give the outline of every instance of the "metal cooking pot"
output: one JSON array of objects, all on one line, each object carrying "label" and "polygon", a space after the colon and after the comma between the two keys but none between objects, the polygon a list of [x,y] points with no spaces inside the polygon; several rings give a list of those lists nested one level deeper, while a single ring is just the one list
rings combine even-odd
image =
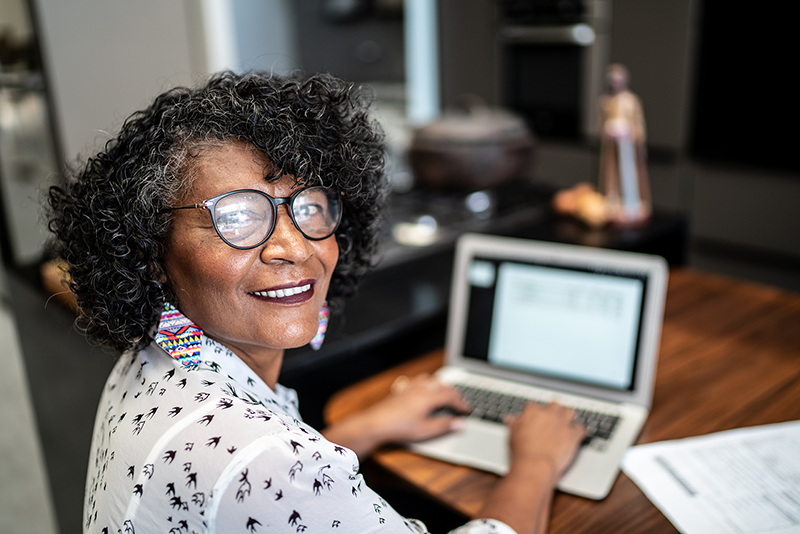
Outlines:
[{"label": "metal cooking pot", "polygon": [[472,102],[465,110],[450,112],[429,124],[414,131],[409,151],[409,161],[417,180],[422,186],[434,189],[450,189],[471,190],[495,187],[519,178],[522,170],[529,163],[535,139],[522,118],[507,111],[489,108],[484,105]]}]

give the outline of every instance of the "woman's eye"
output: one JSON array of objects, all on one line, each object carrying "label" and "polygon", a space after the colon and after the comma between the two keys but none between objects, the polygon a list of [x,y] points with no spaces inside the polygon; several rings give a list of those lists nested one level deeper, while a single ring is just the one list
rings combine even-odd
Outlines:
[{"label": "woman's eye", "polygon": [[225,213],[217,216],[217,227],[220,233],[224,235],[226,239],[234,241],[243,239],[251,235],[263,226],[263,218],[258,216],[255,212],[242,210]]},{"label": "woman's eye", "polygon": [[321,217],[324,215],[324,211],[323,207],[318,204],[303,204],[305,205],[296,206],[294,210],[295,218],[298,219],[310,220],[317,217]]}]

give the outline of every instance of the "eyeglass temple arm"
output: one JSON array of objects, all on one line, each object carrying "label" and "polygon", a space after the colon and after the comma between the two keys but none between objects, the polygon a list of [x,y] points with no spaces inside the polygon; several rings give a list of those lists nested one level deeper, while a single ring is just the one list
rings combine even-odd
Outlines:
[{"label": "eyeglass temple arm", "polygon": [[188,206],[172,207],[165,208],[161,211],[168,211],[184,209],[186,209],[208,208],[208,207],[205,203],[198,203],[200,204],[186,205]]}]

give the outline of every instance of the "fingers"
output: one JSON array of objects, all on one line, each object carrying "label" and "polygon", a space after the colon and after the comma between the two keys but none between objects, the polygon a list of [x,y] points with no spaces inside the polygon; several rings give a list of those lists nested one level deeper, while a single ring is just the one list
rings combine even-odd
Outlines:
[{"label": "fingers", "polygon": [[566,406],[562,405],[557,402],[553,401],[546,403],[542,403],[531,401],[526,403],[521,412],[508,416],[508,420],[513,421],[518,420],[521,416],[527,412],[534,414],[545,413],[559,420],[573,423],[577,426],[581,426],[576,420],[576,414],[575,410]]},{"label": "fingers", "polygon": [[405,392],[410,388],[413,389],[417,389],[424,387],[432,391],[439,389],[440,382],[426,373],[422,373],[410,378],[405,375],[401,375],[396,378],[392,384],[390,389],[392,394],[399,395]]},{"label": "fingers", "polygon": [[558,441],[563,441],[568,445],[574,442],[578,443],[585,436],[586,430],[584,426],[576,420],[576,412],[572,409],[554,402],[546,404],[528,403],[519,414],[509,417],[506,421],[512,433],[527,437],[524,439],[534,439],[538,436],[547,435]]},{"label": "fingers", "polygon": [[404,375],[400,375],[395,379],[390,388],[391,393],[394,395],[398,395],[404,392],[408,385],[410,381],[408,377]]},{"label": "fingers", "polygon": [[470,407],[463,399],[458,391],[453,387],[443,383],[435,377],[423,373],[412,378],[402,375],[395,379],[391,387],[391,392],[393,396],[405,395],[409,398],[413,397],[430,406],[431,410],[437,408],[448,407],[460,412],[466,413],[470,411]]},{"label": "fingers", "polygon": [[392,387],[392,393],[368,409],[370,431],[378,436],[378,443],[419,441],[437,436],[459,428],[458,417],[435,413],[439,408],[448,408],[457,412],[467,411],[468,407],[455,389],[428,375],[419,375],[412,378],[404,377],[396,379]]},{"label": "fingers", "polygon": [[586,435],[586,428],[577,418],[577,414],[574,409],[561,405],[556,402],[552,402],[544,406],[544,410],[552,412],[553,417],[560,423],[567,425],[567,429],[572,431],[572,434],[580,436],[581,439]]},{"label": "fingers", "polygon": [[[556,403],[542,405],[530,403],[526,406],[521,413],[509,422],[511,434],[511,447],[515,459],[523,460],[545,459],[553,465],[557,472],[561,473],[571,462],[586,431],[583,425],[575,422],[575,412],[571,409]],[[548,439],[541,439],[544,435]]]}]

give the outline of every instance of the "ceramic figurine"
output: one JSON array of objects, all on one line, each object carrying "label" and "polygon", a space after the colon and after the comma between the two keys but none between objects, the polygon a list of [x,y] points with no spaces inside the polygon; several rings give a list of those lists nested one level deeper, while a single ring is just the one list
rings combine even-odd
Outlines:
[{"label": "ceramic figurine", "polygon": [[610,64],[606,70],[606,81],[608,92],[599,100],[601,151],[598,189],[605,196],[609,221],[622,225],[641,224],[649,219],[651,212],[651,197],[646,165],[646,135],[644,118],[641,104],[639,98],[629,90],[629,74],[627,68],[620,64]]}]

